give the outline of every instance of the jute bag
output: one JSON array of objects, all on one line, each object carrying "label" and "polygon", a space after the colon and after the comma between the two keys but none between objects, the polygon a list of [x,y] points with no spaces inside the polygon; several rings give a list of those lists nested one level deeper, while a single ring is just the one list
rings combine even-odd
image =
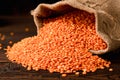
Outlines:
[{"label": "jute bag", "polygon": [[107,43],[107,47],[106,49],[97,51],[91,50],[89,51],[95,54],[101,54],[117,49],[119,46],[120,48],[120,8],[119,3],[120,5],[120,0],[64,0],[53,4],[42,4],[38,5],[36,9],[32,10],[31,13],[33,15],[34,21],[37,27],[38,33],[39,35],[39,29],[42,25],[42,19],[48,17],[55,16],[61,14],[63,14],[67,12],[71,11],[76,8],[77,9],[83,10],[88,12],[90,13],[94,13],[95,17],[95,21],[96,31],[99,36],[101,36],[102,39]]}]

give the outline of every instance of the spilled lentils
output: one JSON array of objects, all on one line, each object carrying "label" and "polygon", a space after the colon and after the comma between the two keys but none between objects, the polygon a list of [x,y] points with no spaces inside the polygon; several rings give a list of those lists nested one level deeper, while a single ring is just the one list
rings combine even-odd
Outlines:
[{"label": "spilled lentils", "polygon": [[78,74],[78,71],[82,71],[82,74],[86,74],[88,72],[94,72],[98,69],[104,69],[104,67],[108,67],[110,66],[110,62],[105,60],[101,58],[96,55],[91,55],[93,54],[89,52],[90,49],[95,50],[101,50],[106,48],[107,46],[107,44],[102,40],[100,36],[97,35],[95,25],[95,18],[94,14],[91,14],[84,11],[76,10],[71,12],[70,12],[58,17],[47,18],[43,20],[43,27],[39,29],[39,34],[36,36],[30,37],[23,39],[19,42],[14,44],[12,47],[8,47],[7,50],[7,55],[8,59],[15,63],[22,64],[22,66],[27,67],[28,70],[32,70],[30,69],[36,70],[36,71],[41,69],[45,70],[49,70],[51,72],[70,73],[74,73]]}]

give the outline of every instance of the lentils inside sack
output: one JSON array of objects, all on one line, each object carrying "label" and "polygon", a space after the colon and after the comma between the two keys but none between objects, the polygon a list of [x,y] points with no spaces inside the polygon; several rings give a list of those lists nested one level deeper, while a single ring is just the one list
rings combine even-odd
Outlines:
[{"label": "lentils inside sack", "polygon": [[27,67],[28,70],[32,70],[30,69],[36,70],[36,71],[41,69],[45,70],[49,70],[51,72],[70,73],[74,73],[77,71],[82,70],[84,75],[85,74],[88,72],[94,72],[98,69],[104,69],[104,67],[109,67],[110,63],[109,61],[105,61],[105,60],[101,58],[96,55],[91,55],[93,54],[89,52],[90,49],[95,50],[101,50],[106,48],[107,46],[107,44],[97,35],[95,25],[95,18],[94,14],[91,14],[84,11],[76,10],[77,11],[70,12],[65,14],[61,16],[45,19],[43,21],[43,27],[39,29],[40,33],[36,36],[26,38],[17,43],[15,43],[12,47],[8,47],[7,50],[7,57],[12,61],[19,64],[22,64],[22,66]]}]

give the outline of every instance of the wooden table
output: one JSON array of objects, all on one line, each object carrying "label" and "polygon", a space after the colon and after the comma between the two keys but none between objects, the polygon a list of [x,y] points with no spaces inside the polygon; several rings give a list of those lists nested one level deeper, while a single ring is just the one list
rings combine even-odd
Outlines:
[{"label": "wooden table", "polygon": [[[66,77],[61,77],[61,74],[57,73],[50,73],[47,71],[41,70],[37,71],[31,70],[32,71],[27,71],[26,68],[24,68],[20,65],[13,63],[11,63],[6,57],[4,49],[0,50],[0,80],[120,80],[120,49],[118,49],[115,51],[108,53],[104,55],[101,55],[101,57],[112,62],[111,67],[114,70],[111,72],[109,72],[109,69],[105,68],[107,69],[101,70],[97,70],[97,71],[93,73],[91,72],[86,75],[79,74],[81,75],[77,76],[73,75],[75,74],[68,74],[68,76]],[[32,16],[1,16],[0,19],[0,33],[4,34],[6,37],[4,41],[1,41],[0,39],[0,43],[2,43],[4,48],[7,46],[9,41],[12,40],[14,42],[20,41],[22,39],[26,37],[32,36],[36,35],[36,28],[33,21]],[[29,28],[30,30],[27,32],[25,32],[25,28]],[[14,32],[14,36],[10,36],[10,32]]]}]

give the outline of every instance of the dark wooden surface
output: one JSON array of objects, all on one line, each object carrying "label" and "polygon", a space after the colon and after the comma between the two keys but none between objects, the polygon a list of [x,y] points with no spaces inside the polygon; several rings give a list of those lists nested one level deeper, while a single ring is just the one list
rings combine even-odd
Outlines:
[{"label": "dark wooden surface", "polygon": [[[47,71],[41,70],[37,71],[31,70],[32,71],[27,71],[26,68],[24,68],[20,65],[13,63],[11,63],[6,57],[4,49],[0,50],[0,80],[120,80],[120,50],[118,49],[114,51],[100,56],[101,57],[107,60],[111,61],[111,68],[113,68],[113,71],[111,72],[109,72],[109,69],[105,68],[107,69],[101,70],[97,70],[97,71],[93,73],[89,73],[86,75],[79,74],[81,75],[77,76],[73,75],[75,74],[68,74],[68,76],[66,77],[61,77],[61,74],[57,73],[50,73]],[[4,48],[7,46],[9,41],[12,40],[14,42],[20,41],[22,39],[26,37],[32,36],[36,35],[36,28],[33,21],[32,16],[1,16],[0,19],[0,33],[6,35],[6,39],[3,41],[0,40],[0,43],[2,43]],[[29,32],[25,32],[25,28],[27,27],[31,30]],[[10,36],[10,32],[14,32],[14,36]]]}]

